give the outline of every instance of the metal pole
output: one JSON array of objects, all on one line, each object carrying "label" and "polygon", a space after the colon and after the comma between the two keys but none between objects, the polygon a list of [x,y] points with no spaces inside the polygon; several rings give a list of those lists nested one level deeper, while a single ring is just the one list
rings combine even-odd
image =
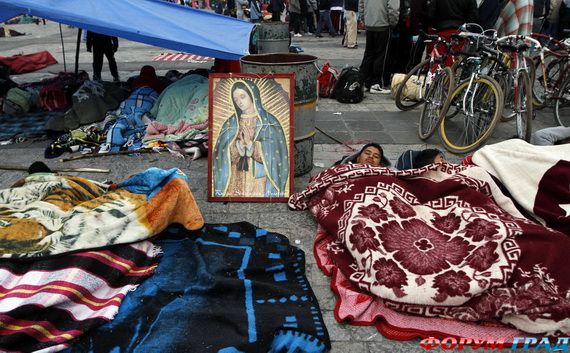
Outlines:
[{"label": "metal pole", "polygon": [[78,65],[79,57],[80,45],[81,41],[82,29],[80,28],[78,28],[77,41],[75,57],[75,75],[79,74],[78,73]]},{"label": "metal pole", "polygon": [[59,27],[60,35],[62,47],[63,57],[64,66],[64,70],[65,72],[67,71],[66,66],[66,61],[65,50],[63,36],[62,31],[62,27],[60,22]]}]

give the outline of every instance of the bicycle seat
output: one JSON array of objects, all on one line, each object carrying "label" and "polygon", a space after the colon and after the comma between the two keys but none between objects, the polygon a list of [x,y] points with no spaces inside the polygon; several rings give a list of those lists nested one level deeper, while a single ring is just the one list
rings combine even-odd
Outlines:
[{"label": "bicycle seat", "polygon": [[526,43],[516,44],[516,45],[505,43],[501,43],[497,45],[500,49],[512,52],[523,52],[529,49],[530,48]]}]

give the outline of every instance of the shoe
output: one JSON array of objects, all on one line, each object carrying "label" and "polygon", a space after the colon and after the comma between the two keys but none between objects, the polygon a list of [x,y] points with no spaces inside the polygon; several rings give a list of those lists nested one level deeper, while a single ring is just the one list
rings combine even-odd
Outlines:
[{"label": "shoe", "polygon": [[370,87],[370,93],[373,94],[389,94],[391,93],[389,89],[381,87],[380,84],[375,84]]},{"label": "shoe", "polygon": [[346,48],[351,49],[357,49],[358,47],[358,45],[354,45],[356,46],[346,46]]},{"label": "shoe", "polygon": [[104,143],[100,145],[100,149],[99,149],[98,153],[101,154],[109,153],[111,150],[111,145],[108,143]]},{"label": "shoe", "polygon": [[322,34],[318,33],[316,33],[315,36],[319,38],[322,38],[323,37]]},{"label": "shoe", "polygon": [[313,33],[309,31],[310,32],[306,32],[305,35],[313,35]]},{"label": "shoe", "polygon": [[115,77],[113,78],[113,82],[117,83],[121,82],[120,79],[120,77],[116,76],[118,77]]},{"label": "shoe", "polygon": [[294,34],[294,37],[302,37],[302,34],[298,33]]}]

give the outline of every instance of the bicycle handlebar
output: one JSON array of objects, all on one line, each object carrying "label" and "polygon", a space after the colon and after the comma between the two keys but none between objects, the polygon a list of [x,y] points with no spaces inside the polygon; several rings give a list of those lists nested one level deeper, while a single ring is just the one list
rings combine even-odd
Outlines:
[{"label": "bicycle handlebar", "polygon": [[508,36],[501,37],[496,40],[497,44],[508,40],[517,40],[528,41],[535,45],[538,49],[542,49],[542,45],[539,41],[535,39],[530,36],[518,35],[506,35]]}]

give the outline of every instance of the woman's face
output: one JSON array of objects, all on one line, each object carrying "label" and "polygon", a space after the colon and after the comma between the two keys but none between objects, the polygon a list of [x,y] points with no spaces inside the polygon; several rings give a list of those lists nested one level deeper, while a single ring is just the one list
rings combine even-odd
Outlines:
[{"label": "woman's face", "polygon": [[434,159],[434,163],[441,163],[445,161],[445,157],[442,154],[438,154]]},{"label": "woman's face", "polygon": [[377,147],[369,146],[358,156],[357,161],[358,164],[367,164],[376,167],[380,166],[380,162],[382,157],[381,151],[380,151],[376,148]]},{"label": "woman's face", "polygon": [[239,109],[243,112],[247,113],[251,113],[253,109],[253,102],[249,94],[244,89],[238,88],[233,92],[233,98],[234,102]]}]

